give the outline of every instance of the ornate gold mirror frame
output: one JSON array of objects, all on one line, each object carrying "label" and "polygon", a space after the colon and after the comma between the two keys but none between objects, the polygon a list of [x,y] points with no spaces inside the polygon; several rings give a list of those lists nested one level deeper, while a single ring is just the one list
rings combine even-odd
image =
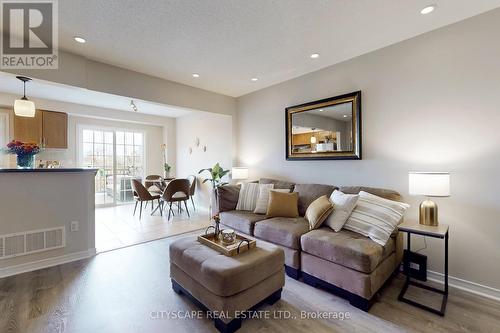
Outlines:
[{"label": "ornate gold mirror frame", "polygon": [[[299,105],[288,107],[286,108],[285,116],[286,136],[285,140],[286,144],[286,160],[344,160],[361,159],[361,91],[357,91],[352,93],[320,100]],[[311,152],[300,152],[294,151],[292,132],[292,116],[299,113],[317,109],[330,107],[340,104],[349,103],[350,101],[352,106],[351,115],[351,127],[352,131],[351,138],[350,150],[327,151],[321,152],[317,151]]]}]

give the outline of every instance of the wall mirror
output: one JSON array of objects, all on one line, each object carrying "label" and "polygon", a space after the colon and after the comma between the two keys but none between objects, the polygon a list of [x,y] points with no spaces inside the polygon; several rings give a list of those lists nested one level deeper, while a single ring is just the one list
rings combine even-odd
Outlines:
[{"label": "wall mirror", "polygon": [[361,91],[303,104],[286,108],[286,160],[361,159]]}]

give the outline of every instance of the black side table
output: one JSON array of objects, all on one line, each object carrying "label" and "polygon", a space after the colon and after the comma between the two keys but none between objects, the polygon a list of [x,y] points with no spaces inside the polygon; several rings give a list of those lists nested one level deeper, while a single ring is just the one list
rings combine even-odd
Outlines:
[{"label": "black side table", "polygon": [[[421,235],[445,240],[444,287],[444,291],[412,280],[410,274],[409,263],[408,261],[404,261],[405,269],[407,272],[406,281],[398,297],[398,300],[409,304],[428,311],[441,316],[444,316],[447,303],[448,293],[448,249],[449,227],[448,225],[441,224],[437,226],[428,226],[417,224],[402,223],[398,228],[399,230],[407,233],[407,248],[410,252],[411,238],[411,234]],[[435,309],[404,297],[405,293],[410,285],[441,294],[443,297],[440,310]]]}]

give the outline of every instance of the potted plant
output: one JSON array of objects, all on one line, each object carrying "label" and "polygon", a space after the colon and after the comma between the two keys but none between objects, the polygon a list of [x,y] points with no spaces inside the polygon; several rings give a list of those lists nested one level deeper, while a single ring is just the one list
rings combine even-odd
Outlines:
[{"label": "potted plant", "polygon": [[210,182],[212,185],[213,195],[214,196],[210,196],[211,200],[210,209],[213,205],[212,200],[212,197],[214,198],[216,205],[218,202],[217,191],[218,187],[223,186],[228,184],[227,182],[223,182],[222,179],[225,175],[229,173],[229,170],[225,170],[218,164],[220,163],[216,163],[212,168],[208,168],[200,170],[199,173],[200,174],[204,172],[209,172],[210,174],[210,178],[208,178],[204,179],[202,183]]},{"label": "potted plant", "polygon": [[166,144],[162,144],[161,146],[162,152],[163,161],[164,177],[165,179],[169,178],[171,169],[171,167],[167,162],[167,157],[166,152],[167,148]]},{"label": "potted plant", "polygon": [[30,142],[24,142],[13,140],[7,144],[6,152],[10,154],[17,154],[17,167],[23,169],[34,168],[35,155],[41,151],[40,147],[36,143]]}]

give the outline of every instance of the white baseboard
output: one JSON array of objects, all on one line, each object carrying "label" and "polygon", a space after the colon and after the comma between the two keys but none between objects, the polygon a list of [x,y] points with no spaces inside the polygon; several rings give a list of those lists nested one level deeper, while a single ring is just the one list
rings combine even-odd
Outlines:
[{"label": "white baseboard", "polygon": [[[500,290],[469,281],[458,278],[457,277],[449,276],[448,280],[449,282],[449,286],[468,292],[488,298],[498,301],[500,301]],[[427,276],[428,280],[442,284],[444,284],[444,274],[437,272],[432,271],[428,271]]]},{"label": "white baseboard", "polygon": [[96,250],[97,249],[93,248],[86,251],[77,252],[55,257],[43,259],[36,261],[0,268],[0,278],[2,278],[19,274],[34,271],[40,269],[46,268],[71,262],[92,257],[92,256],[96,255]]}]

